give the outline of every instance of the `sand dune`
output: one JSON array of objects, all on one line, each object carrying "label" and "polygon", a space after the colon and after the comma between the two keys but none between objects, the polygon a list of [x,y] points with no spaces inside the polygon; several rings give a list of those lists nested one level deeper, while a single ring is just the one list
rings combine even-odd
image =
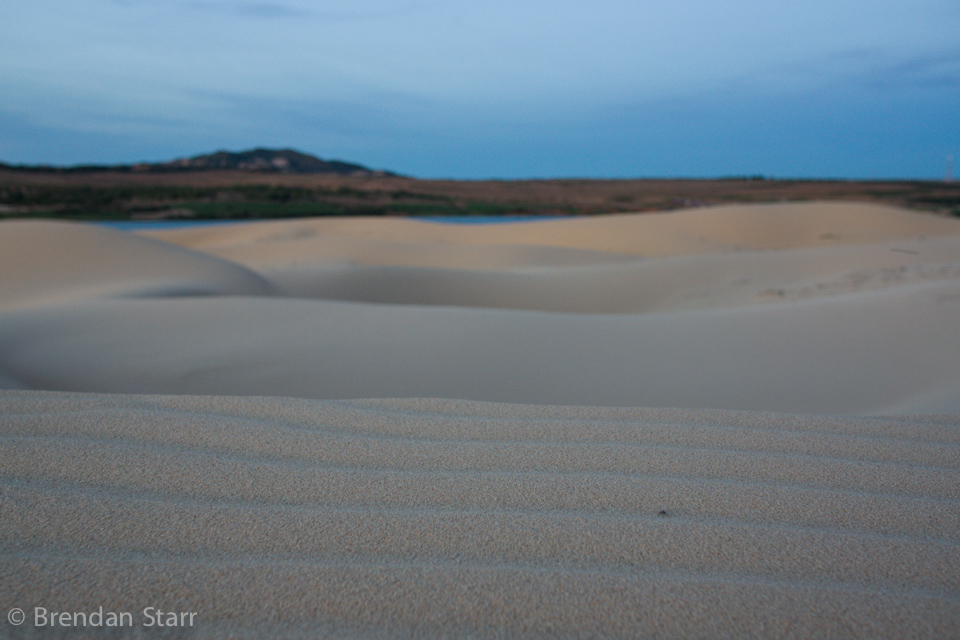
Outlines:
[{"label": "sand dune", "polygon": [[[866,205],[810,204],[726,207],[670,213],[480,226],[453,225],[407,220],[334,219],[272,222],[149,233],[152,238],[73,224],[15,223],[0,225],[4,256],[6,313],[0,315],[0,374],[6,387],[102,392],[297,396],[314,398],[441,397],[520,403],[613,406],[667,406],[837,414],[960,412],[960,335],[954,330],[960,311],[960,220]],[[34,247],[22,260],[16,247]],[[346,238],[338,253],[327,249]],[[466,263],[454,264],[462,248]]]},{"label": "sand dune", "polygon": [[[141,625],[145,606],[197,613],[184,638],[548,637],[947,638],[960,632],[960,220],[870,205],[816,203],[729,207],[501,225],[459,226],[409,220],[337,219],[278,221],[134,234],[80,224],[0,221],[0,603],[62,611],[131,610]],[[82,637],[77,630],[14,627],[0,620],[2,637]],[[167,631],[137,626],[129,637],[159,637]]]},{"label": "sand dune", "polygon": [[[779,250],[806,247],[877,243],[894,240],[960,234],[960,221],[883,206],[853,203],[798,203],[794,204],[740,205],[690,209],[663,213],[626,214],[512,223],[508,225],[444,225],[408,219],[324,218],[296,221],[264,222],[251,225],[149,232],[152,236],[246,264],[278,266],[307,258],[314,263],[324,261],[324,252],[311,250],[312,241],[329,248],[329,238],[351,242],[353,248],[362,248],[362,241],[443,245],[552,247],[649,257],[716,253],[737,250]],[[370,252],[357,263],[385,263]],[[273,250],[283,244],[283,251]],[[445,263],[430,266],[449,266]]]}]

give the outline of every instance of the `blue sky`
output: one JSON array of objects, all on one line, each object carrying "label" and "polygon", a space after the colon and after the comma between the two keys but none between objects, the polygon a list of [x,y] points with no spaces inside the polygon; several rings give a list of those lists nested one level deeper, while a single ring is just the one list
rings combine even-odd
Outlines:
[{"label": "blue sky", "polygon": [[105,163],[165,160],[224,148],[287,147],[416,176],[457,178],[721,176],[762,174],[779,177],[941,178],[948,153],[960,158],[960,3],[955,0],[712,1],[535,0],[435,1],[431,0],[273,1],[201,0],[5,0],[0,5],[0,161],[19,163]]}]

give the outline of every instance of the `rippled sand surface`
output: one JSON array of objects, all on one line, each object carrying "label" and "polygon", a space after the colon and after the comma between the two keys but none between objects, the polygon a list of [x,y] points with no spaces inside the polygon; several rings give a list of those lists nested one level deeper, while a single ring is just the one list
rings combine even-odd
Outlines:
[{"label": "rippled sand surface", "polygon": [[169,611],[196,611],[198,637],[616,637],[951,638],[960,624],[960,422],[955,418],[831,418],[743,412],[526,406],[442,400],[318,401],[271,398],[127,396],[6,391],[2,395],[2,594],[25,608],[138,611],[151,604]]}]

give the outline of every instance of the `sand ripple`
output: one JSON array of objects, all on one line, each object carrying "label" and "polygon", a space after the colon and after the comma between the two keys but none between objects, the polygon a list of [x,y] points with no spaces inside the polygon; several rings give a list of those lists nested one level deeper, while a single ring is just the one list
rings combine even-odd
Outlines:
[{"label": "sand ripple", "polygon": [[320,401],[268,398],[111,396],[5,390],[0,396],[2,489],[0,593],[19,605],[84,611],[98,606],[135,611],[157,601],[168,609],[198,611],[199,637],[463,637],[949,637],[960,625],[960,424],[955,418],[847,419],[713,411],[541,407],[434,400]]}]

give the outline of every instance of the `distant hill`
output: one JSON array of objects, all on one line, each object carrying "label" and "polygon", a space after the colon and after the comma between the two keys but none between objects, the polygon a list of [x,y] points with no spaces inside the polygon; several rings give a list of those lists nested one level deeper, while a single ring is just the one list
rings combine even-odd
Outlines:
[{"label": "distant hill", "polygon": [[251,150],[235,152],[221,150],[210,154],[194,156],[161,163],[144,163],[129,165],[78,165],[66,167],[59,167],[44,165],[23,165],[11,166],[0,163],[0,168],[20,171],[66,173],[109,171],[132,172],[183,172],[230,169],[257,172],[313,174],[366,175],[397,175],[389,172],[376,171],[362,165],[336,160],[326,160],[291,149],[275,149],[257,148]]},{"label": "distant hill", "polygon": [[[235,153],[221,150],[211,154],[179,159],[159,165],[162,169],[208,170],[213,169],[235,169],[255,171],[302,173],[371,174],[375,172],[362,165],[335,160],[325,160],[291,149],[282,149],[278,150],[258,148]],[[147,165],[153,167],[158,165]]]}]

